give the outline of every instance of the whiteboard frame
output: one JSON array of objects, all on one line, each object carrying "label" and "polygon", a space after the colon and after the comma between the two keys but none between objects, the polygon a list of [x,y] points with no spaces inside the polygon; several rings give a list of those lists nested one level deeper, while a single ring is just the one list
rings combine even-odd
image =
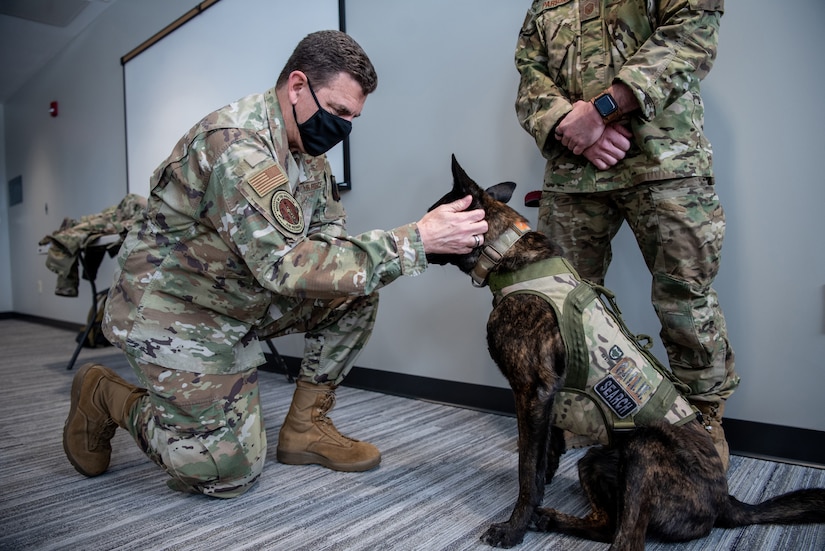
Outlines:
[{"label": "whiteboard frame", "polygon": [[[179,139],[206,114],[252,93],[261,93],[273,86],[283,66],[300,39],[317,30],[335,28],[345,31],[344,0],[320,0],[310,3],[297,4],[283,0],[204,0],[158,33],[121,58],[123,81],[127,179],[127,192],[148,196],[150,178],[155,169],[167,156]],[[349,137],[328,152],[327,157],[340,189],[351,189]],[[287,20],[281,18],[284,13],[290,14]],[[225,46],[235,41],[231,50]]]}]

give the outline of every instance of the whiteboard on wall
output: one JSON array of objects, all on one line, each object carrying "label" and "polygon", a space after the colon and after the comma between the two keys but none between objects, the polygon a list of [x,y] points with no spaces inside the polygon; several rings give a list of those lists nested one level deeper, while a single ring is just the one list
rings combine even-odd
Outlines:
[{"label": "whiteboard on wall", "polygon": [[[179,139],[204,116],[214,110],[250,94],[263,92],[275,85],[278,75],[299,41],[308,34],[318,30],[339,28],[339,0],[314,0],[310,2],[289,2],[285,0],[221,0],[124,64],[124,82],[128,179],[128,192],[148,196],[150,176],[158,165],[168,156]],[[339,183],[345,181],[343,144],[339,144],[327,154],[333,171]]]}]

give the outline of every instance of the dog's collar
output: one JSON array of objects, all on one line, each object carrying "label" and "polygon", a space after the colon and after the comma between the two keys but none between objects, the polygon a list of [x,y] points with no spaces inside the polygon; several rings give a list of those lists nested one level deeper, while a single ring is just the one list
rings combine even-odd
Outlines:
[{"label": "dog's collar", "polygon": [[479,287],[483,287],[487,284],[487,279],[491,270],[497,266],[503,256],[523,235],[531,230],[527,224],[522,222],[518,222],[508,227],[497,239],[490,243],[486,243],[482,249],[478,260],[470,274],[474,286]]}]

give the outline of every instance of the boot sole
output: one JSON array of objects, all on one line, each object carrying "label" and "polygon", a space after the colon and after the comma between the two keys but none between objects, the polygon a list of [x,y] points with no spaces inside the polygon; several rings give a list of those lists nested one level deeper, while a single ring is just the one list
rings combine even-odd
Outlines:
[{"label": "boot sole", "polygon": [[321,455],[310,452],[289,452],[278,450],[276,452],[277,460],[281,463],[291,465],[311,465],[315,464],[323,466],[332,470],[344,472],[361,472],[371,470],[380,464],[381,458],[367,460],[355,463],[336,463]]},{"label": "boot sole", "polygon": [[106,469],[100,472],[89,472],[82,467],[74,458],[68,447],[67,440],[67,429],[78,412],[78,403],[82,387],[82,384],[85,379],[87,373],[98,364],[86,364],[78,370],[72,384],[71,393],[70,412],[64,425],[63,434],[63,448],[67,458],[74,468],[81,474],[88,477],[94,477],[104,473]]}]

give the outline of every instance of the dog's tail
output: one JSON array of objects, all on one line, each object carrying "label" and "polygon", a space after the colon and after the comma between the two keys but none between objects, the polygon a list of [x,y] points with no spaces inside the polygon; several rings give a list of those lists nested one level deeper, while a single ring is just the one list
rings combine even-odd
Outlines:
[{"label": "dog's tail", "polygon": [[730,495],[715,524],[719,527],[730,528],[756,524],[792,524],[825,523],[825,489],[816,488],[799,490],[778,496],[758,504],[752,505],[744,503]]}]

